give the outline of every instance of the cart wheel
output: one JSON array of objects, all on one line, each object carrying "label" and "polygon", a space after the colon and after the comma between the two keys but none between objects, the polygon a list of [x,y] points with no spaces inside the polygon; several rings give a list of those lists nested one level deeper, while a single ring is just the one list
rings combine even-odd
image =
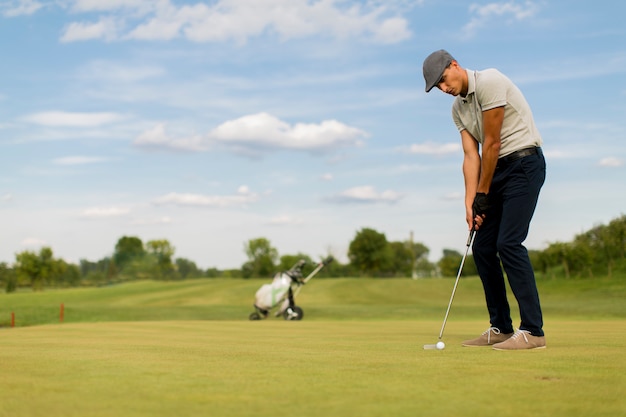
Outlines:
[{"label": "cart wheel", "polygon": [[258,312],[254,312],[249,315],[249,320],[261,320],[261,316]]},{"label": "cart wheel", "polygon": [[303,310],[299,307],[298,306],[294,306],[294,307],[287,308],[283,314],[284,319],[287,320],[302,320],[303,316]]}]

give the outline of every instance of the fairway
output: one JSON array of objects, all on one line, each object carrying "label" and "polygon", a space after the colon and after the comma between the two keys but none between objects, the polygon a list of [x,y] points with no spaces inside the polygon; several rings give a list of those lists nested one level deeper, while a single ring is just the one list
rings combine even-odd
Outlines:
[{"label": "fairway", "polygon": [[399,321],[311,322],[229,322],[174,321],[164,322],[51,325],[2,331],[0,349],[3,400],[0,404],[0,416],[14,417],[89,416],[263,416],[293,414],[300,416],[483,416],[486,410],[498,416],[536,415],[541,416],[623,416],[626,405],[623,394],[626,383],[626,363],[624,352],[625,322],[561,322],[547,330],[549,349],[529,352],[504,352],[460,347],[459,342],[481,328],[482,322],[450,323],[445,351],[424,351],[421,344],[434,342],[439,323]]},{"label": "fairway", "polygon": [[[478,279],[463,280],[444,335],[445,351],[423,350],[423,344],[436,342],[453,280],[322,280],[303,291],[304,320],[295,322],[274,318],[263,321],[247,321],[250,300],[260,282],[232,281],[211,281],[172,283],[136,283],[105,289],[66,290],[0,296],[0,301],[13,309],[49,323],[0,329],[0,417],[171,416],[268,416],[291,415],[307,417],[430,416],[617,416],[625,415],[626,363],[626,322],[623,311],[623,281],[542,283],[547,316],[545,331],[549,348],[537,351],[501,352],[485,348],[462,348],[460,341],[477,335],[486,328]],[[67,322],[55,323],[54,307],[62,299],[67,305]]]}]

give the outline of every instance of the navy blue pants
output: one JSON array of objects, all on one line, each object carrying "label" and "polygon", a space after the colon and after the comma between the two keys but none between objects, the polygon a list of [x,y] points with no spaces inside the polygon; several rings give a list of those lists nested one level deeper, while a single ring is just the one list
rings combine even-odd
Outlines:
[{"label": "navy blue pants", "polygon": [[491,326],[496,327],[503,333],[513,332],[512,322],[503,273],[503,269],[507,276],[512,291],[519,305],[521,321],[519,329],[530,331],[533,336],[543,336],[543,318],[533,269],[529,259],[527,249],[522,245],[528,234],[529,225],[535,210],[541,188],[545,180],[546,170],[545,160],[540,148],[538,154],[530,155],[512,162],[505,166],[499,166],[496,170],[489,193],[493,206],[486,214],[485,220],[475,236],[472,249],[475,263],[483,285]]}]

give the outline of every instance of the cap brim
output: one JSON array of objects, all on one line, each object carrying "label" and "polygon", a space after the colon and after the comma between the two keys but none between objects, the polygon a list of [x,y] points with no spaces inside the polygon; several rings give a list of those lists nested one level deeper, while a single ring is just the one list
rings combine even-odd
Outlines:
[{"label": "cap brim", "polygon": [[444,70],[439,74],[438,75],[436,79],[429,84],[427,84],[425,90],[427,93],[431,91],[432,89],[438,85],[439,81],[443,75],[443,72],[445,72],[445,67]]}]

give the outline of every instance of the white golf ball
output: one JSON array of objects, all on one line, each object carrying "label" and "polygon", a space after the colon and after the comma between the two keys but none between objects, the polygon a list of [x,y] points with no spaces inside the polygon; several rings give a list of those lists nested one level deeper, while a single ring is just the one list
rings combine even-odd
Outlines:
[{"label": "white golf ball", "polygon": [[445,347],[445,343],[442,341],[440,341],[436,343],[436,348],[439,350],[443,350]]}]

